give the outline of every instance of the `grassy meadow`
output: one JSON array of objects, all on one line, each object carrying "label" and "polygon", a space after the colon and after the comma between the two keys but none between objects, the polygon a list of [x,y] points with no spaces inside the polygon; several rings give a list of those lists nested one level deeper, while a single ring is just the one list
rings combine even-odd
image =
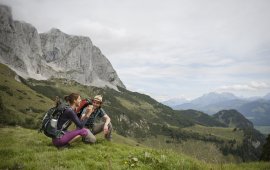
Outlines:
[{"label": "grassy meadow", "polygon": [[184,128],[183,128],[184,130],[192,132],[196,132],[203,135],[211,134],[216,136],[224,140],[235,140],[239,143],[241,143],[243,139],[244,135],[243,131],[238,129],[234,130],[234,128],[230,128],[226,127],[227,128],[219,127],[209,127],[198,125],[194,125],[196,126],[192,126]]},{"label": "grassy meadow", "polygon": [[5,114],[0,114],[0,123],[11,125],[24,124],[30,128],[35,128],[39,126],[37,120],[40,120],[42,115],[48,110],[48,108],[52,107],[54,102],[47,97],[41,94],[34,91],[27,86],[16,80],[15,81],[16,74],[5,66],[1,64],[0,71],[0,96],[1,94],[0,103],[4,106],[1,109],[5,108]]},{"label": "grassy meadow", "polygon": [[270,163],[263,162],[232,164],[214,164],[206,163],[182,154],[177,154],[169,150],[164,150],[151,149],[137,144],[129,139],[116,135],[115,134],[112,142],[106,142],[100,135],[96,144],[92,145],[82,143],[80,140],[72,143],[71,147],[63,149],[57,149],[51,144],[51,140],[44,135],[39,133],[35,130],[26,129],[21,127],[0,127],[0,158],[1,160],[0,169],[29,169],[34,170],[51,169],[55,169],[59,170],[64,169],[78,169],[82,170],[87,169],[164,169],[173,170],[171,169],[195,170],[211,169],[222,170],[230,169],[243,170],[254,170],[258,169],[265,170],[269,169]]}]

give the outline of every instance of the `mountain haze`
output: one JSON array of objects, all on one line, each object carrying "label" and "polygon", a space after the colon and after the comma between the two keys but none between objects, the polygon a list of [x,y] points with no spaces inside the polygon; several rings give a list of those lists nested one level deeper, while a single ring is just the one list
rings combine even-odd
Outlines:
[{"label": "mountain haze", "polygon": [[189,102],[187,99],[183,98],[172,98],[174,99],[170,99],[163,102],[162,103],[173,108],[177,106],[178,105]]},{"label": "mountain haze", "polygon": [[263,99],[268,100],[270,100],[270,93],[266,94],[263,98]]},{"label": "mountain haze", "polygon": [[253,122],[254,125],[263,126],[269,126],[270,124],[270,101],[268,98],[269,94],[264,96],[260,98],[256,97],[252,98],[246,98],[248,99],[237,97],[230,93],[217,93],[211,92],[213,93],[206,94],[187,103],[183,103],[172,108],[179,110],[193,109],[201,111],[206,113],[212,115],[222,110],[234,109],[238,111],[243,114],[246,118]]},{"label": "mountain haze", "polygon": [[215,104],[232,100],[238,99],[237,97],[230,93],[220,93],[210,92],[212,93],[204,94],[204,95],[193,100],[189,102],[178,105],[173,108],[176,109],[194,109],[208,106],[209,105]]}]

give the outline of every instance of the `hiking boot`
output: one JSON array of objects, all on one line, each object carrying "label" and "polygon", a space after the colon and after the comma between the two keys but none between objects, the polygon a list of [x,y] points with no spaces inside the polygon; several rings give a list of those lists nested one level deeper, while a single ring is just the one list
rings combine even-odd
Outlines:
[{"label": "hiking boot", "polygon": [[111,134],[107,136],[107,135],[104,136],[107,141],[112,141],[112,135]]}]

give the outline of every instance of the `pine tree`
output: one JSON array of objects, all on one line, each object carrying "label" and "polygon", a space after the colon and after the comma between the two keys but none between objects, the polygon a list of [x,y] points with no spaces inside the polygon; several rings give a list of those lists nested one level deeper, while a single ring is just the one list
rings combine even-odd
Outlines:
[{"label": "pine tree", "polygon": [[261,157],[260,160],[266,161],[270,161],[270,134],[269,134],[266,140],[268,141],[264,144]]}]

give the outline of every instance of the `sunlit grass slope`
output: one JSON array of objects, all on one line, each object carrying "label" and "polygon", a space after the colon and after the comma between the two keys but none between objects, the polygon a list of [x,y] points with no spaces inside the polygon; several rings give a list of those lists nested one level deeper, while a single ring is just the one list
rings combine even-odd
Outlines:
[{"label": "sunlit grass slope", "polygon": [[[52,146],[50,139],[42,134],[38,134],[36,130],[31,130],[19,127],[2,127],[0,130],[0,157],[1,161],[0,165],[0,169],[81,169],[79,170],[88,169],[169,169],[167,170],[176,169],[242,169],[244,170],[269,169],[270,163],[263,163],[263,162],[243,164],[208,164],[189,157],[182,154],[176,154],[173,152],[166,150],[156,150],[138,146],[133,146],[134,142],[126,141],[124,137],[115,136],[114,142],[108,142],[99,137],[97,144],[91,145],[85,144],[80,141],[73,143],[69,149],[58,149]],[[122,144],[126,142],[128,144]]]},{"label": "sunlit grass slope", "polygon": [[0,93],[1,97],[0,100],[2,110],[2,105],[5,109],[6,110],[1,112],[5,112],[0,114],[0,123],[11,125],[23,124],[28,127],[34,128],[39,126],[38,121],[45,112],[53,105],[53,101],[41,94],[31,89],[27,86],[19,82],[19,78],[15,79],[16,75],[13,71],[7,68],[7,66],[1,64],[0,69]]},{"label": "sunlit grass slope", "polygon": [[231,128],[215,127],[209,127],[198,125],[194,125],[196,126],[192,126],[184,128],[183,128],[184,130],[192,132],[196,132],[203,135],[211,134],[216,136],[224,140],[235,140],[240,143],[242,142],[244,135],[243,131],[238,129],[235,130],[235,128]]}]

